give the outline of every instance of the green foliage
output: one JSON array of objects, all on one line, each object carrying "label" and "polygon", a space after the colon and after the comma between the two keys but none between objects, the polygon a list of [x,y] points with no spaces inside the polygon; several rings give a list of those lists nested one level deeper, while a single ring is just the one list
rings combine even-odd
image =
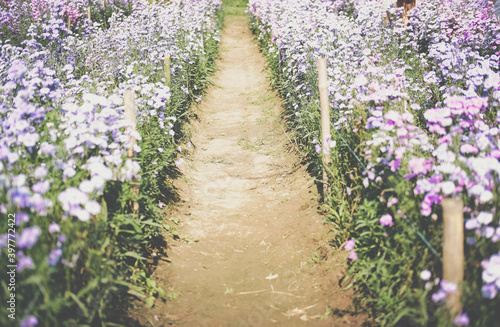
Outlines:
[{"label": "green foliage", "polygon": [[[383,326],[445,326],[449,318],[445,309],[429,300],[431,294],[439,289],[432,278],[428,284],[419,277],[420,271],[428,269],[438,273],[441,269],[441,261],[423,240],[430,240],[430,246],[440,250],[442,228],[441,216],[433,220],[421,219],[420,210],[421,198],[413,194],[414,183],[404,178],[404,168],[395,174],[389,171],[380,173],[384,182],[366,187],[362,183],[366,176],[363,172],[369,163],[363,152],[366,148],[366,142],[372,139],[372,131],[365,129],[367,118],[367,105],[354,104],[350,118],[337,130],[333,129],[331,139],[337,143],[330,151],[331,164],[327,167],[330,189],[326,202],[328,217],[326,223],[330,225],[334,236],[332,244],[340,248],[349,238],[355,241],[358,259],[350,262],[344,281],[345,288],[354,288],[359,303],[370,310],[376,322]],[[313,140],[320,140],[320,113],[317,71],[310,70],[300,76],[298,81],[287,80],[283,67],[294,65],[286,59],[280,61],[280,54],[275,52],[271,37],[266,26],[257,27],[256,17],[250,17],[250,24],[262,49],[263,54],[267,57],[273,87],[280,92],[286,107],[284,115],[289,131],[301,147],[310,172],[317,180],[321,179],[323,166],[320,154],[316,154]],[[414,57],[406,56],[407,63],[416,67],[408,72],[408,78],[422,79],[425,72]],[[396,60],[402,51],[394,41],[394,49],[387,48],[387,55],[380,65]],[[394,227],[382,226],[379,220],[383,214],[391,214],[394,218]],[[384,112],[391,110],[404,112],[403,103],[385,104]],[[302,92],[296,92],[295,87],[302,84],[310,86],[309,94],[304,100]],[[399,199],[398,212],[387,207],[387,202],[394,197]],[[378,147],[372,147],[371,158],[384,158],[385,154]],[[417,91],[413,96],[416,102],[429,103],[429,98],[423,99]],[[338,121],[337,111],[331,109],[332,121]],[[417,117],[417,125],[424,127],[423,117]],[[435,91],[436,97],[430,100],[434,103],[442,100]],[[304,104],[299,110],[293,107],[297,103]],[[400,166],[406,167],[409,162],[403,161]],[[311,64],[306,67],[316,67],[311,58]]]},{"label": "green foliage", "polygon": [[[137,142],[142,152],[135,154],[141,167],[139,180],[128,182],[112,181],[105,184],[104,194],[97,199],[102,207],[101,213],[84,223],[76,219],[62,219],[59,224],[66,240],[62,246],[64,264],[50,265],[44,259],[40,260],[35,272],[28,276],[29,269],[23,271],[23,278],[18,276],[16,287],[17,320],[13,321],[4,314],[0,316],[0,326],[15,326],[23,319],[22,312],[28,312],[36,316],[40,326],[110,326],[128,307],[131,296],[143,300],[146,305],[152,307],[158,298],[166,298],[165,290],[152,278],[151,263],[158,257],[151,254],[161,252],[165,245],[163,218],[159,203],[168,204],[176,200],[176,196],[172,181],[179,173],[174,163],[178,155],[178,147],[188,136],[182,131],[172,136],[159,128],[157,119],[146,121],[141,119],[136,128],[143,138]],[[218,54],[218,36],[204,35],[204,53],[192,58],[185,70],[177,73],[170,89],[171,97],[164,114],[178,117],[174,123],[176,131],[181,131],[184,124],[192,117],[188,107],[201,96],[214,70],[214,62]],[[44,232],[29,253],[34,259],[45,258],[57,242],[57,236]],[[74,176],[65,180],[60,171],[54,172],[52,188],[60,190],[71,186],[77,187],[82,180],[89,179],[88,171],[81,170]],[[44,216],[30,215],[31,222],[46,232],[52,220]],[[22,169],[27,172],[43,162],[33,150],[33,156]],[[7,279],[3,278],[0,282],[0,295],[9,294]],[[150,83],[162,82],[163,71],[150,75]],[[48,113],[48,117],[44,124],[56,122],[58,118],[55,110]],[[8,203],[5,192],[0,192],[0,203]],[[53,217],[62,217],[64,213],[59,207]],[[46,195],[57,204],[57,193]],[[220,12],[215,22],[220,29],[222,23]],[[87,159],[96,150],[87,149],[85,153]],[[178,42],[178,46],[187,46],[188,40]],[[5,256],[2,249],[2,266],[6,267]],[[47,168],[51,173],[53,162],[47,162]],[[118,78],[111,83],[116,86],[121,82]],[[188,94],[181,88],[182,84],[187,86]],[[47,126],[46,138],[50,134]]]}]

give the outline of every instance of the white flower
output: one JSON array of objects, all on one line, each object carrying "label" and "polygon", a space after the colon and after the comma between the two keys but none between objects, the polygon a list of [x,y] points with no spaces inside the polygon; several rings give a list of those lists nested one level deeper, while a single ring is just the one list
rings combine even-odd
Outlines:
[{"label": "white flower", "polygon": [[492,222],[493,218],[493,214],[488,212],[480,212],[477,217],[477,221],[478,221],[484,225],[487,225]]}]

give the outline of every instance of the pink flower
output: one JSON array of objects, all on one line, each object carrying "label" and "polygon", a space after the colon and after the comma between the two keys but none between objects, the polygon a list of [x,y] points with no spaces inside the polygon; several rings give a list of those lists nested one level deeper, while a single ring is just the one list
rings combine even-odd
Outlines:
[{"label": "pink flower", "polygon": [[355,241],[351,239],[347,241],[344,247],[345,250],[350,251],[354,249],[355,245]]},{"label": "pink flower", "polygon": [[353,260],[357,260],[358,258],[357,254],[354,250],[353,253],[352,251],[348,257],[348,259]]},{"label": "pink flower", "polygon": [[432,167],[431,163],[435,160],[433,159],[428,159],[415,157],[411,159],[410,160],[408,164],[408,170],[409,170],[414,174],[421,174],[425,175]]},{"label": "pink flower", "polygon": [[382,226],[387,226],[392,227],[394,225],[393,221],[393,217],[391,215],[387,214],[386,214],[382,216],[379,221]]},{"label": "pink flower", "polygon": [[390,207],[396,204],[397,202],[398,204],[398,198],[394,197],[390,199],[387,204],[387,207]]},{"label": "pink flower", "polygon": [[497,159],[500,159],[500,149],[496,149],[491,151],[491,156],[492,156]]},{"label": "pink flower", "polygon": [[470,144],[463,144],[460,149],[460,152],[464,154],[472,153],[474,154],[479,152],[478,148]]},{"label": "pink flower", "polygon": [[396,172],[396,170],[400,167],[401,161],[402,160],[396,159],[398,160],[393,160],[389,163],[389,167],[390,167],[392,172]]}]

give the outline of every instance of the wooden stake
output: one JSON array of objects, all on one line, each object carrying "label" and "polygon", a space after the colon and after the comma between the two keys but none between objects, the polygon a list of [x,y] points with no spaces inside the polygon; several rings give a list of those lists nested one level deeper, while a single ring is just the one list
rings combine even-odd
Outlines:
[{"label": "wooden stake", "polygon": [[72,29],[71,28],[71,18],[72,17],[68,16],[68,20],[67,24],[68,26],[68,30]]},{"label": "wooden stake", "polygon": [[[133,126],[127,128],[127,131],[136,131],[136,115],[135,92],[132,90],[127,90],[124,94],[125,118],[125,119],[133,124]],[[128,151],[128,156],[133,159],[134,156],[134,146],[136,143],[135,137],[131,136],[130,135],[131,145]],[[139,207],[138,202],[134,201],[133,206],[134,213],[138,213]],[[134,195],[137,199],[138,191],[138,187],[134,185],[133,190]]]},{"label": "wooden stake", "polygon": [[[329,146],[327,142],[327,138],[331,135],[330,126],[330,113],[328,96],[327,79],[327,62],[326,58],[318,58],[318,83],[320,96],[321,116],[322,147],[323,164],[328,167],[330,163]],[[326,201],[326,197],[329,191],[327,170],[323,166],[323,197]]]},{"label": "wooden stake", "polygon": [[450,198],[444,198],[441,204],[443,212],[444,229],[443,238],[443,280],[458,284],[458,291],[449,295],[446,300],[446,305],[453,314],[459,314],[463,310],[460,302],[461,292],[461,285],[464,275],[464,231],[463,204],[462,200]]},{"label": "wooden stake", "polygon": [[171,71],[170,73],[171,67],[171,58],[169,54],[166,54],[164,58],[164,70],[166,81],[166,85],[170,87],[171,87]]},{"label": "wooden stake", "polygon": [[[105,29],[107,29],[107,21],[106,16],[105,14],[103,20]],[[102,5],[105,12],[106,10],[106,5],[105,0],[102,0]]]},{"label": "wooden stake", "polygon": [[401,8],[399,7],[403,7],[402,20],[402,24],[406,26],[408,24],[409,18],[409,11],[415,7],[416,5],[416,0],[397,0],[396,3],[396,7]]},{"label": "wooden stake", "polygon": [[88,6],[87,11],[88,16],[88,20],[91,20],[91,10],[90,6]]}]

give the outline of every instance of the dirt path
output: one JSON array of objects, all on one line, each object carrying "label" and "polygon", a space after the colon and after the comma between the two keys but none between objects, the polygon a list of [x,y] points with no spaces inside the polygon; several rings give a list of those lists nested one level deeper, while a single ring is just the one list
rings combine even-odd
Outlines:
[{"label": "dirt path", "polygon": [[[158,304],[143,318],[156,326],[170,325],[181,326],[361,326],[364,319],[351,314],[352,307],[350,293],[342,291],[338,284],[344,253],[332,252],[327,243],[327,228],[320,222],[325,218],[317,213],[318,199],[316,188],[305,171],[297,163],[297,158],[289,152],[287,140],[278,122],[280,108],[279,101],[270,88],[263,69],[265,62],[247,26],[246,17],[228,16],[222,38],[221,55],[214,83],[199,108],[200,122],[195,128],[193,143],[196,147],[181,166],[185,179],[180,187],[183,200],[168,217],[179,222],[179,231],[188,241],[171,241],[168,251],[170,263],[161,263],[155,273],[158,281],[164,284],[169,300]],[[331,306],[338,314],[334,316],[326,314]]]}]

